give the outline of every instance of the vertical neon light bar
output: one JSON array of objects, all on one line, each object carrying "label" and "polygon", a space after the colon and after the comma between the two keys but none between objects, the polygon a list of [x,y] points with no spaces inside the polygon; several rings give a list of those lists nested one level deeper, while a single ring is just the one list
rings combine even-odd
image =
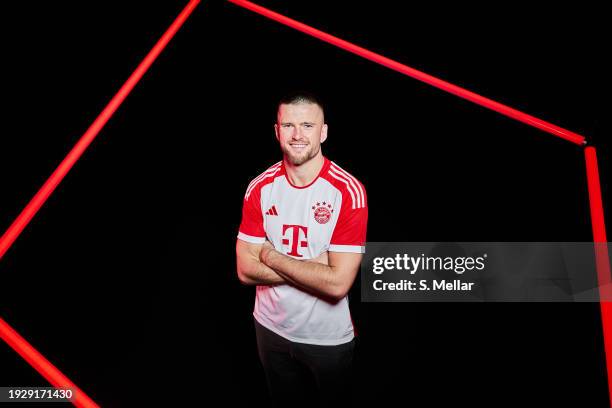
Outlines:
[{"label": "vertical neon light bar", "polygon": [[605,225],[604,214],[596,151],[594,147],[589,146],[585,148],[585,154],[587,181],[594,246],[595,254],[595,260],[598,278],[600,298],[600,306],[602,318],[604,345],[606,364],[608,371],[608,384],[609,390],[612,390],[612,377],[610,370],[612,367],[612,289],[609,257]]}]

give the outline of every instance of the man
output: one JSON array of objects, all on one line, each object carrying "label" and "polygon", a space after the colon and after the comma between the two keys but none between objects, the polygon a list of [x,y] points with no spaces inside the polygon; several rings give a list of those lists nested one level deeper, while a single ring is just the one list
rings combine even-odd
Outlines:
[{"label": "man", "polygon": [[323,156],[320,145],[327,139],[328,129],[321,104],[314,95],[302,93],[288,96],[279,102],[275,131],[284,159],[272,166],[249,184],[244,197],[242,218],[237,241],[237,273],[241,282],[248,285],[257,285],[254,312],[258,349],[271,396],[278,405],[302,403],[310,385],[316,385],[321,404],[333,406],[350,401],[350,373],[354,343],[354,331],[349,309],[347,294],[355,279],[364,252],[368,211],[365,188],[357,179]]}]

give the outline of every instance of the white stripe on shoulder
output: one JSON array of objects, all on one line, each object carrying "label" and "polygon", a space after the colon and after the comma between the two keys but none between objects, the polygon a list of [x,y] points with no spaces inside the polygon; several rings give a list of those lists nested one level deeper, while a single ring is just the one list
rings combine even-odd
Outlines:
[{"label": "white stripe on shoulder", "polygon": [[280,171],[281,167],[282,161],[272,166],[267,170],[252,181],[247,188],[245,196],[247,200],[252,192],[257,186],[259,184],[267,178],[275,176],[276,173]]},{"label": "white stripe on shoulder", "polygon": [[361,195],[359,191],[355,182],[349,177],[332,166],[330,168],[330,174],[332,173],[331,172],[347,181],[349,187],[352,191],[354,194],[356,198],[356,207],[359,208],[363,207],[364,205]]},{"label": "white stripe on shoulder", "polygon": [[359,193],[361,205],[360,204],[359,208],[365,206],[365,194],[361,185],[361,184],[356,178],[346,171],[338,166],[336,163],[332,162],[331,164],[331,168],[333,168],[346,176],[352,183],[355,186]]},{"label": "white stripe on shoulder", "polygon": [[331,168],[328,172],[329,175],[338,180],[342,182],[346,185],[347,189],[348,190],[351,197],[352,203],[352,209],[355,209],[356,200],[355,195],[352,188],[349,184],[349,183],[344,177],[338,176],[333,172]]},{"label": "white stripe on shoulder", "polygon": [[363,188],[361,184],[355,177],[339,166],[335,163],[333,162],[331,163],[334,169],[340,172],[353,181],[360,194],[361,200],[364,206],[365,204],[365,194],[363,190]]},{"label": "white stripe on shoulder", "polygon": [[248,200],[251,193],[255,190],[257,186],[267,179],[273,177],[277,176],[276,175],[280,170],[280,168],[275,170],[275,171],[268,174],[267,174],[263,177],[256,183],[250,188],[247,191],[245,195],[245,199]]},{"label": "white stripe on shoulder", "polygon": [[355,180],[343,173],[337,168],[333,166],[330,166],[329,170],[334,172],[337,176],[341,177],[347,181],[355,194],[357,198],[357,208],[360,208],[364,206],[363,198],[362,197],[358,187],[357,186],[358,183],[355,182]]},{"label": "white stripe on shoulder", "polygon": [[266,170],[250,182],[247,188],[247,190],[251,188],[257,181],[270,172],[275,170],[280,167],[280,166],[282,163],[282,161],[271,166]]}]

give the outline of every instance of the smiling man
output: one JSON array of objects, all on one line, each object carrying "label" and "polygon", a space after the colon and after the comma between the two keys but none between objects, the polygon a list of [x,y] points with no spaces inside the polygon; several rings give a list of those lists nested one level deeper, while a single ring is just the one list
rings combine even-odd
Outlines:
[{"label": "smiling man", "polygon": [[357,179],[322,155],[321,145],[327,138],[328,131],[321,102],[309,93],[297,93],[282,99],[278,106],[275,132],[284,158],[251,181],[244,196],[242,217],[236,248],[238,278],[246,285],[257,285],[254,311],[257,345],[270,393],[275,403],[298,405],[311,393],[310,384],[317,388],[320,405],[331,406],[345,405],[350,399],[350,379],[354,345],[354,332],[347,295],[358,272],[365,246],[368,211],[365,188]]}]

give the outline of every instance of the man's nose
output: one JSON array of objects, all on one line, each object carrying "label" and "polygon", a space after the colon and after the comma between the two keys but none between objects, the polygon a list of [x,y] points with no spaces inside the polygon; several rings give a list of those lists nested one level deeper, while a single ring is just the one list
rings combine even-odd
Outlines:
[{"label": "man's nose", "polygon": [[302,132],[300,128],[295,126],[294,131],[292,134],[292,139],[294,140],[298,140],[302,139]]}]

